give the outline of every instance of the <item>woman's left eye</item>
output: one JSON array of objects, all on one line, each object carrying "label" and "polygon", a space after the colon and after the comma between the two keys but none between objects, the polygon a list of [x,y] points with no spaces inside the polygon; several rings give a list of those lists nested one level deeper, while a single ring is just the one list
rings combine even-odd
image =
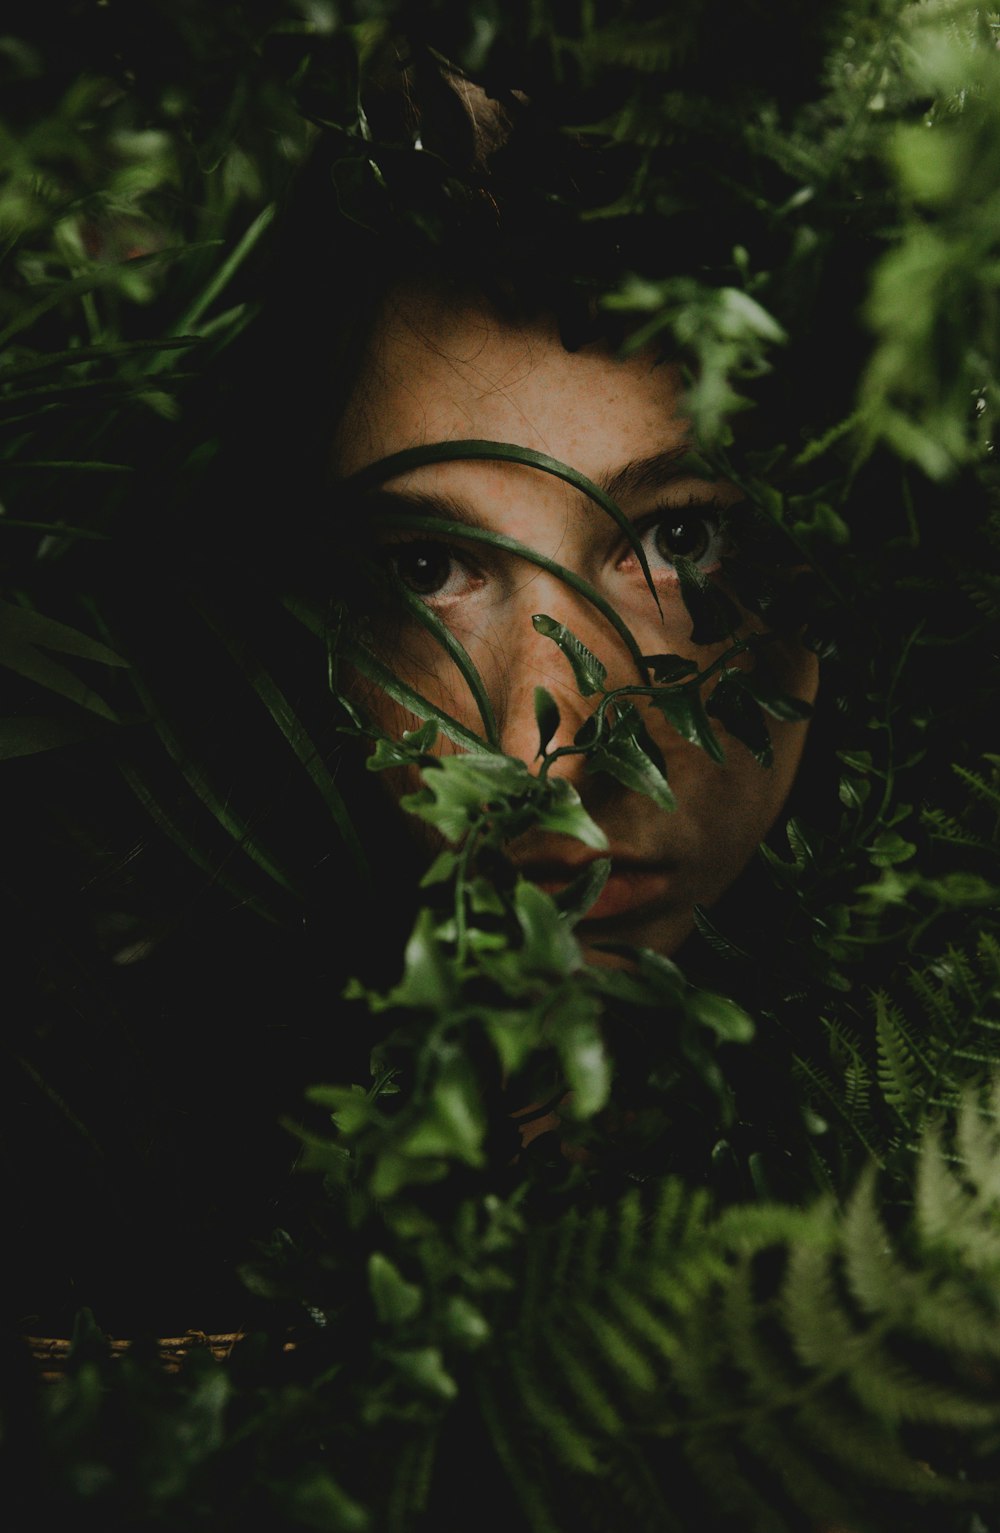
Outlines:
[{"label": "woman's left eye", "polygon": [[727,543],[720,527],[720,518],[717,512],[693,508],[669,508],[643,524],[639,524],[636,530],[652,571],[672,569],[677,559],[682,557],[704,570],[715,569]]}]

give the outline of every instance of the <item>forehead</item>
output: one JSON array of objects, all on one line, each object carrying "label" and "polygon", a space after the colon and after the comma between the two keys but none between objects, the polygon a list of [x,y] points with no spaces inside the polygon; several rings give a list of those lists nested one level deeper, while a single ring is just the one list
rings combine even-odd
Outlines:
[{"label": "forehead", "polygon": [[384,304],[346,412],[334,441],[334,467],[339,478],[395,452],[429,443],[474,438],[508,442],[546,452],[597,480],[625,462],[680,447],[687,440],[687,424],[679,414],[678,371],[646,351],[622,361],[600,344],[569,352],[563,347],[554,322],[546,317],[518,323],[501,317],[484,301],[413,288],[396,290]]}]

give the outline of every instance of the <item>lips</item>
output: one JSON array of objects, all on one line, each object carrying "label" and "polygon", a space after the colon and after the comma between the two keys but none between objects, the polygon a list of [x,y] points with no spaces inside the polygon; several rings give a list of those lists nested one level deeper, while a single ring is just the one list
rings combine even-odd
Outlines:
[{"label": "lips", "polygon": [[[667,864],[612,856],[610,875],[599,897],[583,919],[582,925],[620,921],[624,923],[649,914],[668,899],[671,888],[671,873]],[[552,894],[558,894],[596,858],[569,863],[549,862],[533,864],[529,862],[519,864],[518,870],[546,892]]]}]

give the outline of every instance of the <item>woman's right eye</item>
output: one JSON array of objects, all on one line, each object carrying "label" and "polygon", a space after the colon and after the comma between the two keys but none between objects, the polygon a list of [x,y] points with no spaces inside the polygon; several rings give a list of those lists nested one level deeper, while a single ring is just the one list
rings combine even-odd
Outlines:
[{"label": "woman's right eye", "polygon": [[471,571],[457,559],[453,550],[447,544],[436,541],[406,540],[390,545],[384,553],[390,569],[401,584],[420,598],[442,600],[461,596],[478,583]]}]

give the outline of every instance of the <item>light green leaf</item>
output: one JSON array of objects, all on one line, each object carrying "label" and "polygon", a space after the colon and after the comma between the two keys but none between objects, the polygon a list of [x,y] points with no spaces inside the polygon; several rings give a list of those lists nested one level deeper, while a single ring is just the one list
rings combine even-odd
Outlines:
[{"label": "light green leaf", "polygon": [[423,1293],[418,1286],[406,1280],[392,1262],[380,1252],[372,1252],[368,1262],[368,1282],[378,1321],[383,1324],[396,1325],[403,1324],[412,1319],[418,1314],[423,1304]]}]

